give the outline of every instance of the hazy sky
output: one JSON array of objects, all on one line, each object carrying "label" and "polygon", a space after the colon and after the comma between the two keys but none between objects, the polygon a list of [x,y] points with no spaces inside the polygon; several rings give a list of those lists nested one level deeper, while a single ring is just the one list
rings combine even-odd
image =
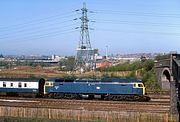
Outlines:
[{"label": "hazy sky", "polygon": [[110,55],[113,54],[142,53],[158,52],[167,53],[170,51],[176,51],[180,53],[180,0],[83,0],[85,1],[79,0],[0,0],[0,53],[7,55],[7,54],[28,55],[32,54],[35,55],[49,55],[53,54],[62,55],[75,55],[80,35],[80,30],[75,28],[80,26],[80,20],[72,20],[76,18],[80,18],[81,14],[75,10],[83,8],[82,7],[83,2],[86,2],[86,5],[89,11],[88,15],[89,21],[89,28],[93,28],[90,31],[90,36],[92,47],[99,49],[100,54],[104,55],[106,46],[108,45]]}]

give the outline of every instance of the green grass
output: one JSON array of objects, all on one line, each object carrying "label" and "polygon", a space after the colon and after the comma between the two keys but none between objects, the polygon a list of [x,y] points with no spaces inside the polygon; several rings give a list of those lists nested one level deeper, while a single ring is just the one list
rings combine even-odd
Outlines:
[{"label": "green grass", "polygon": [[105,122],[100,120],[95,121],[97,120],[91,121],[84,121],[70,120],[57,120],[49,119],[45,119],[41,118],[43,119],[37,118],[26,118],[12,117],[0,117],[0,122]]},{"label": "green grass", "polygon": [[[99,120],[83,121],[85,120],[80,121],[71,119],[72,120],[60,120],[46,119],[40,118],[42,119],[38,118],[27,118],[11,117],[0,117],[0,122],[109,122],[107,121]],[[123,118],[118,118],[118,119],[116,118],[115,120],[115,118],[111,120],[108,121],[113,122],[137,122],[135,121],[142,122],[140,121],[145,122],[162,122],[166,121],[171,122],[178,122],[178,118],[176,116],[172,117],[168,116],[169,117],[165,119],[165,118],[160,117],[156,116],[158,117],[144,116],[140,116],[142,117],[135,117],[125,118],[127,117]]]}]

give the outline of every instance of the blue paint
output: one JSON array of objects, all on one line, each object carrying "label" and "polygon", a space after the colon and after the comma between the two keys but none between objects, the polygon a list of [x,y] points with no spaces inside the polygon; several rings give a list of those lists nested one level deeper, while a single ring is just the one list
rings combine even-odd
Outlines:
[{"label": "blue paint", "polygon": [[15,92],[22,93],[20,92],[24,93],[22,92],[34,93],[38,93],[38,89],[22,88],[7,88],[3,87],[5,88],[0,88],[0,92]]},{"label": "blue paint", "polygon": [[143,83],[139,80],[132,80],[132,81],[129,79],[119,79],[115,78],[117,79],[101,80],[75,80],[72,82],[66,82],[66,80],[61,79],[61,82],[54,82],[57,79],[53,79],[47,80],[53,82],[53,84],[53,86],[46,86],[46,88],[45,88],[47,93],[51,92],[56,93],[72,93],[89,94],[117,94],[128,95],[132,94],[143,95],[143,89],[141,88],[134,88],[132,83]]}]

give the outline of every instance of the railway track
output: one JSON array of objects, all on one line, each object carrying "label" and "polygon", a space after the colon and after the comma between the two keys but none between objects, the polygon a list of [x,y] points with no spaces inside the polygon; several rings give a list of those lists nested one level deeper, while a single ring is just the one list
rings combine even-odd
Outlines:
[{"label": "railway track", "polygon": [[144,112],[167,113],[169,110],[170,105],[169,102],[169,96],[167,95],[152,95],[152,97],[151,101],[147,102],[138,102],[116,101],[112,101],[92,100],[79,100],[59,99],[54,99],[34,98],[29,98],[9,97],[0,97],[0,106],[8,106],[36,108],[46,108],[59,109],[78,110],[97,111],[119,111]]}]

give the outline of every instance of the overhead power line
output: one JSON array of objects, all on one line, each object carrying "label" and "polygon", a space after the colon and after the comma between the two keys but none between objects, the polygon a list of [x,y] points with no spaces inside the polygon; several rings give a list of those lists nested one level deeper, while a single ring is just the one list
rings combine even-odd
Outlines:
[{"label": "overhead power line", "polygon": [[24,41],[22,42],[26,41],[37,40],[38,39],[50,37],[53,38],[51,37],[56,37],[63,34],[70,34],[78,31],[74,30],[67,30],[65,31],[56,31],[49,33],[42,34],[36,35],[30,35],[22,37],[15,38],[17,37],[13,38],[8,38],[5,40],[1,40],[0,38],[1,42],[0,40],[1,44],[3,42],[12,41],[19,42]]},{"label": "overhead power line", "polygon": [[[47,35],[48,34],[59,33],[69,31],[76,30],[72,28],[70,29],[63,30],[49,31],[45,31],[45,32],[43,35],[43,33],[41,34],[39,34],[36,32],[26,34],[25,37],[37,36],[45,35],[44,34]],[[20,35],[16,34],[18,35],[13,35],[12,37],[12,35],[4,37],[0,37],[0,40],[5,39],[11,38],[15,38],[19,36],[20,37],[25,35],[23,34],[24,35],[18,34]],[[42,30],[41,32],[43,32]],[[49,33],[46,33],[47,32]],[[26,35],[27,35],[28,36],[26,36]]]},{"label": "overhead power line", "polygon": [[[1,42],[3,41],[5,42],[9,40],[9,41],[13,41],[17,42],[18,40],[22,41],[20,40],[38,39],[48,37],[52,37],[64,34],[69,34],[75,32],[76,32],[75,27],[74,28],[72,27],[76,24],[73,24],[74,20],[73,19],[76,14],[73,12],[66,13],[59,15],[59,14],[38,19],[31,20],[23,23],[6,26],[0,27],[1,33],[0,38]],[[66,25],[64,24],[69,22],[73,22],[70,24],[66,24]],[[71,17],[72,19],[67,20],[67,18],[69,18]]]},{"label": "overhead power line", "polygon": [[58,15],[59,14],[51,16],[50,16],[43,18],[38,19],[30,20],[26,22],[17,24],[13,24],[8,26],[0,26],[0,30],[9,30],[10,27],[11,29],[14,28],[24,27],[25,25],[29,25],[27,26],[31,25],[40,24],[50,22],[52,22],[52,20],[57,20],[66,18],[73,17],[75,14],[73,12],[70,12],[66,13]]},{"label": "overhead power line", "polygon": [[[67,32],[63,31],[65,32],[60,32],[48,34],[44,34],[40,36],[36,36],[38,37],[34,36],[30,38],[28,38],[28,40],[33,40],[31,39],[36,40],[43,38],[45,38],[49,37],[50,38],[59,36],[63,34],[71,34],[78,31],[73,30],[71,31],[65,31]],[[26,39],[27,40],[27,38],[23,38]]]},{"label": "overhead power line", "polygon": [[171,14],[173,13],[167,14],[168,13],[164,14],[166,13],[159,13],[145,12],[139,12],[125,11],[119,11],[105,10],[93,10],[92,9],[93,13],[100,14],[115,14],[126,15],[141,16],[156,17],[167,17],[180,18],[180,14]]},{"label": "overhead power line", "polygon": [[148,26],[146,25],[157,26],[164,26],[168,27],[166,26],[171,27],[175,27],[180,26],[180,24],[176,24],[172,23],[174,24],[170,23],[162,23],[158,22],[160,23],[156,22],[147,22],[143,21],[145,22],[141,21],[130,21],[116,20],[108,20],[98,19],[94,19],[96,23],[102,23],[117,24],[124,24],[139,25],[144,25]]},{"label": "overhead power line", "polygon": [[170,36],[168,35],[176,36],[180,36],[180,33],[176,33],[162,32],[148,31],[144,31],[130,30],[122,30],[108,29],[99,28],[94,31],[102,31],[115,32],[127,33],[131,33],[144,34],[149,34],[162,35],[167,35]]},{"label": "overhead power line", "polygon": [[[15,30],[11,30],[11,31],[7,33],[2,33],[4,34],[0,35],[0,37],[8,36],[11,35],[9,36],[15,35],[28,34],[41,32],[55,30],[55,29],[59,29],[60,30],[65,28],[74,26],[76,24],[71,24],[62,26],[58,26],[58,24],[64,24],[60,22],[61,23],[55,23],[42,26],[33,27],[32,29],[32,27],[19,29]],[[51,25],[57,25],[55,27]]]}]

